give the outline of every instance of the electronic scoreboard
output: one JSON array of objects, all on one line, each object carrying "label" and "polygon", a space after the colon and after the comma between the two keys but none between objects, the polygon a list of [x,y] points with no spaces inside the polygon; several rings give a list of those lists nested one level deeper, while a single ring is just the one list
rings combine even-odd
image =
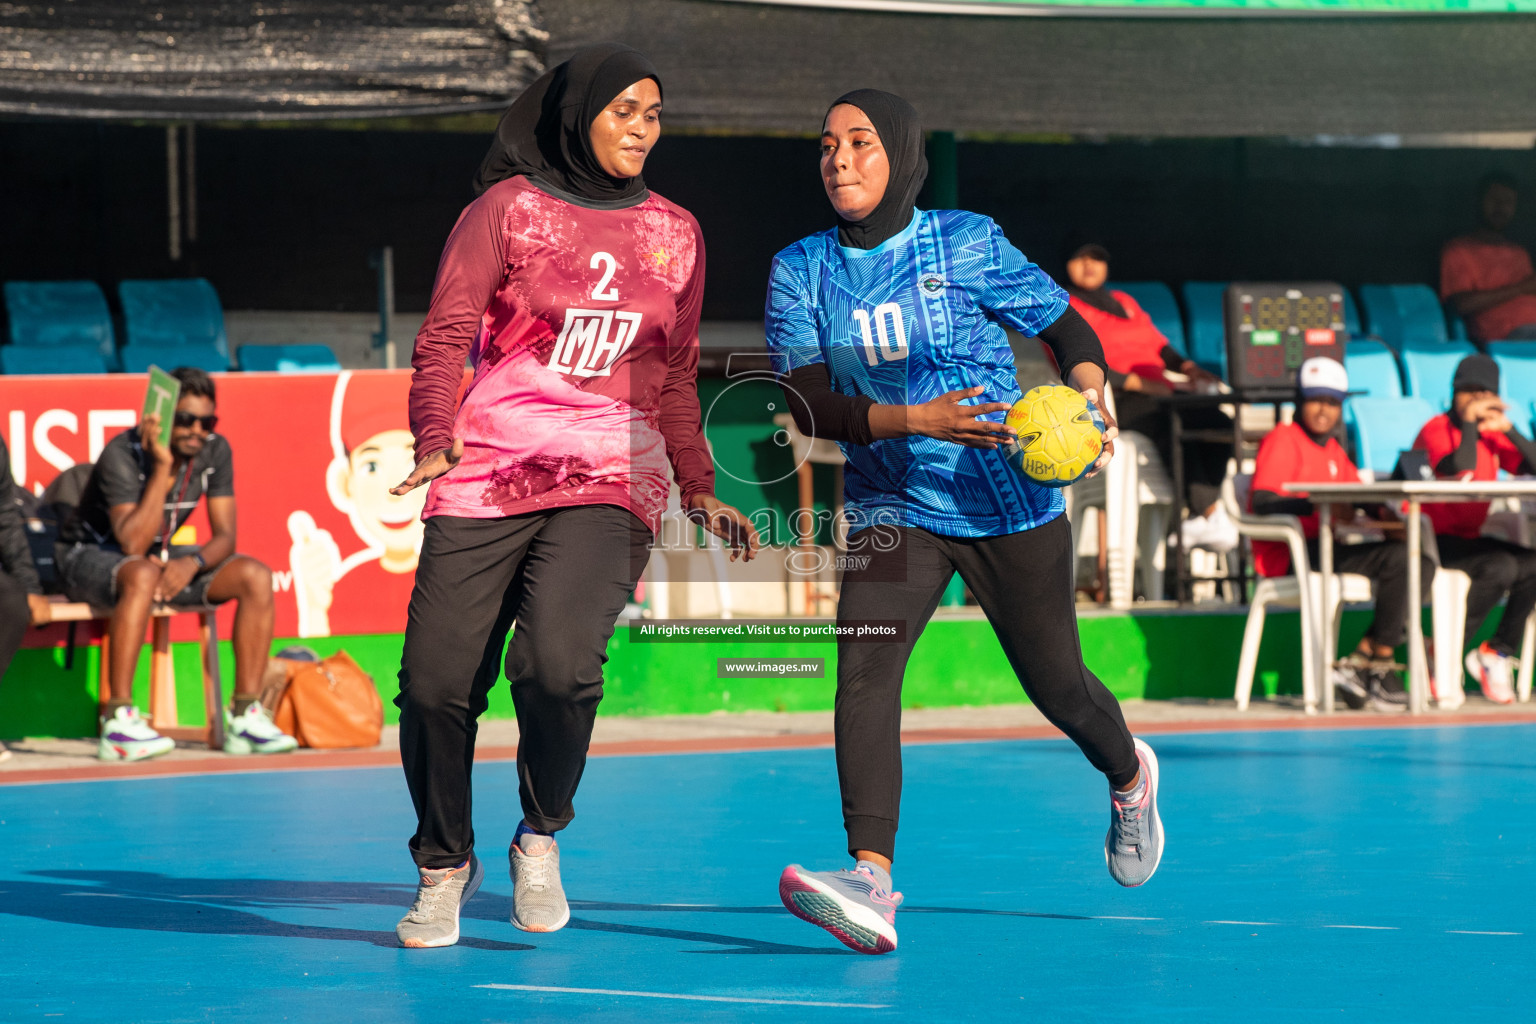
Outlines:
[{"label": "electronic scoreboard", "polygon": [[1306,359],[1324,355],[1342,363],[1347,336],[1344,323],[1344,288],[1336,283],[1237,283],[1230,284],[1225,294],[1225,327],[1228,381],[1233,388],[1257,396],[1271,394],[1278,396],[1294,393],[1297,370]]}]

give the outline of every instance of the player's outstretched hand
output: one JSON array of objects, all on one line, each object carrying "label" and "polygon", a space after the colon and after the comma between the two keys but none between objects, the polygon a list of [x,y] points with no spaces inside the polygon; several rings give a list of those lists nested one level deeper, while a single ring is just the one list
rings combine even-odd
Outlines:
[{"label": "player's outstretched hand", "polygon": [[753,560],[761,543],[759,536],[747,517],[734,507],[720,502],[713,494],[696,494],[689,499],[687,515],[689,519],[725,541],[731,548],[730,561],[735,561],[739,556],[744,563]]},{"label": "player's outstretched hand", "polygon": [[463,454],[463,440],[455,438],[451,448],[436,452],[421,461],[404,481],[389,491],[396,496],[403,496],[416,488],[446,473],[459,463]]},{"label": "player's outstretched hand", "polygon": [[908,408],[908,432],[981,449],[995,449],[1014,438],[1016,433],[1004,424],[977,418],[983,415],[1007,410],[1011,407],[1006,403],[961,404],[964,399],[974,398],[985,390],[981,385],[945,393],[925,403]]},{"label": "player's outstretched hand", "polygon": [[1103,444],[1100,454],[1093,467],[1085,476],[1091,477],[1097,475],[1107,466],[1114,454],[1114,441],[1118,436],[1118,428],[1114,418],[1103,402],[1097,389],[1089,388],[1081,392],[1083,396],[1096,408],[1104,421]]}]

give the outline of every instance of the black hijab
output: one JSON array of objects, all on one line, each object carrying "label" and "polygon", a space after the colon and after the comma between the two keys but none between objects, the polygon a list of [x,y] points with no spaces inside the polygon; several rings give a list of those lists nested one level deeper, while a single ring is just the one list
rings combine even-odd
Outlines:
[{"label": "black hijab", "polygon": [[858,89],[840,96],[829,109],[847,103],[863,111],[881,140],[890,166],[887,188],[875,210],[862,221],[852,222],[839,218],[838,238],[841,245],[851,248],[871,249],[899,233],[909,225],[914,213],[916,197],[926,178],[928,167],[924,151],[924,136],[916,110],[901,97],[880,90]]},{"label": "black hijab", "polygon": [[592,122],[626,86],[648,77],[660,84],[659,74],[646,57],[631,48],[615,42],[586,46],[564,62],[544,74],[515,99],[500,120],[492,144],[473,182],[477,196],[499,181],[520,174],[535,177],[561,191],[590,202],[629,204],[647,195],[643,177],[613,178],[603,171],[593,152],[589,135]]},{"label": "black hijab", "polygon": [[[1129,319],[1129,313],[1110,291],[1106,285],[1092,291],[1081,288],[1071,281],[1070,272],[1067,278],[1066,289],[1068,293],[1096,309],[1122,319]],[[1064,263],[1069,263],[1079,256],[1087,256],[1098,259],[1107,264],[1111,261],[1107,248],[1097,242],[1075,239],[1068,245]]]}]

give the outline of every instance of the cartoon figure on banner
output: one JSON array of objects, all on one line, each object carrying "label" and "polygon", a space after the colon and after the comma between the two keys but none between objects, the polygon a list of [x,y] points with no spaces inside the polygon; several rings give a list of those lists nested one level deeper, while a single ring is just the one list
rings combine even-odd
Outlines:
[{"label": "cartoon figure on banner", "polygon": [[329,531],[319,527],[311,514],[298,509],[289,515],[290,561],[298,613],[298,632],[303,637],[331,635],[330,612],[336,587],[345,575],[373,560],[387,573],[406,574],[415,572],[424,532],[421,514],[427,492],[424,487],[398,497],[390,493],[390,487],[411,472],[414,466],[414,437],[406,426],[408,377],[404,375],[361,375],[343,372],[337,378],[330,412],[330,438],[334,455],[326,474],[326,491],[335,508],[346,514],[364,548],[343,558],[338,543]]}]

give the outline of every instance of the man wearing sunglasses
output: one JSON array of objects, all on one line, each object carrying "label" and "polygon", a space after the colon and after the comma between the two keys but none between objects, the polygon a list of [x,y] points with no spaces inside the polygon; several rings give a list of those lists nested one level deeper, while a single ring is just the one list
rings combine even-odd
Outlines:
[{"label": "man wearing sunglasses", "polygon": [[[153,416],[108,442],[93,468],[76,511],[61,530],[58,566],[67,594],[74,600],[112,608],[108,673],[111,691],[102,725],[98,756],[105,761],[134,761],[165,754],[175,742],[155,732],[132,704],[132,681],[153,603],[186,607],[237,602],[233,634],[236,674],[233,714],[226,721],[225,752],[240,754],[281,752],[294,749],[296,741],[279,730],[257,698],[273,635],[273,592],[271,571],[259,561],[236,553],[236,510],[231,447],[217,432],[215,382],[200,369],[181,367],[171,373],[181,383],[169,448],[159,445],[160,422]],[[201,545],[185,523],[204,496],[212,535]]]}]

